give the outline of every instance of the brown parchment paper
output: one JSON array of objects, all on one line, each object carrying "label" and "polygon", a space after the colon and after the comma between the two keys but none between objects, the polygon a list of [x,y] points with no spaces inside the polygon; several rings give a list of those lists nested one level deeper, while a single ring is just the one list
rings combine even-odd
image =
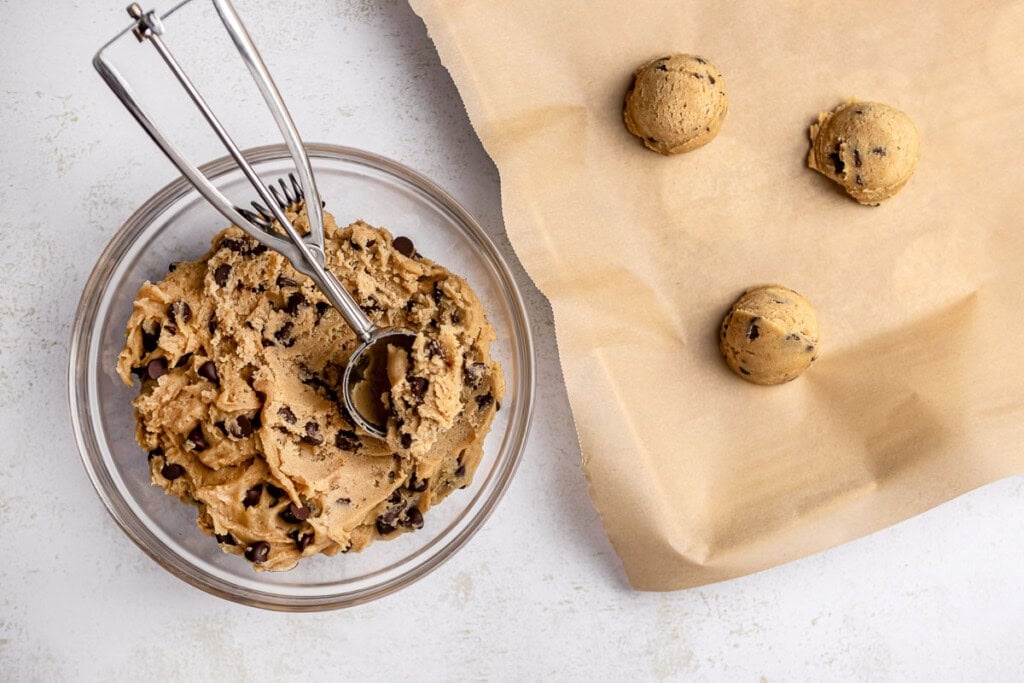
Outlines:
[{"label": "brown parchment paper", "polygon": [[[474,126],[500,171],[504,214],[510,238],[526,268],[552,303],[568,392],[580,436],[591,496],[633,585],[640,590],[679,589],[741,575],[815,552],[885,527],[988,482],[1024,470],[1024,180],[1024,53],[1024,2],[667,1],[413,0],[462,95]],[[900,195],[879,208],[859,206],[805,164],[808,128],[817,115],[851,96],[893,104],[909,113],[923,134],[919,171]],[[719,138],[694,153],[666,159],[643,148],[622,126],[622,99],[635,67],[670,50],[703,54],[719,66],[727,82],[731,108]],[[747,384],[730,374],[717,352],[717,328],[729,305],[748,286],[779,282],[801,291],[817,308],[823,334],[821,358],[798,382],[768,388]]]}]

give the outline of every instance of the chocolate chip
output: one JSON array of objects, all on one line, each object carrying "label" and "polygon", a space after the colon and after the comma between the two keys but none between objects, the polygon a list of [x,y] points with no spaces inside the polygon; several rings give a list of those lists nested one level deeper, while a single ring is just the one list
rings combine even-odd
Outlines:
[{"label": "chocolate chip", "polygon": [[163,331],[171,335],[176,335],[178,331],[177,326],[172,324],[167,324],[163,326]]},{"label": "chocolate chip", "polygon": [[188,303],[184,301],[175,301],[168,306],[167,315],[170,321],[182,324],[186,324],[191,320],[192,312]]},{"label": "chocolate chip", "polygon": [[383,309],[376,300],[371,297],[364,303],[360,303],[360,307],[366,315],[371,315],[375,313],[379,313],[383,311]]},{"label": "chocolate chip", "polygon": [[396,488],[388,498],[388,502],[394,504],[402,502],[403,498],[400,490]]},{"label": "chocolate chip", "polygon": [[242,503],[244,508],[249,508],[257,505],[260,501],[263,489],[263,484],[257,484],[246,491]]},{"label": "chocolate chip", "polygon": [[169,273],[173,272],[177,269],[181,262],[172,262],[168,264],[168,271]]},{"label": "chocolate chip", "polygon": [[875,147],[871,149],[871,153],[882,157],[886,156],[886,148],[882,147]]},{"label": "chocolate chip", "polygon": [[476,397],[476,402],[478,406],[478,409],[482,410],[493,403],[493,395],[489,392],[480,396]]},{"label": "chocolate chip", "polygon": [[290,424],[296,424],[297,419],[293,411],[287,406],[283,406],[278,410],[278,414],[282,419]]},{"label": "chocolate chip", "polygon": [[405,433],[401,435],[400,441],[402,448],[407,449],[411,447],[413,440],[412,434]]},{"label": "chocolate chip", "polygon": [[390,510],[377,517],[376,528],[379,534],[383,536],[389,535],[395,531],[397,527],[396,524],[399,514],[397,510]]},{"label": "chocolate chip", "polygon": [[263,338],[265,339],[261,339],[261,344],[263,348],[267,348],[272,346],[276,346],[276,344],[271,340],[267,339]]},{"label": "chocolate chip", "polygon": [[310,508],[306,506],[299,506],[294,503],[290,503],[280,514],[281,518],[287,522],[293,524],[298,524],[308,519],[310,512]]},{"label": "chocolate chip", "polygon": [[760,335],[758,323],[761,319],[760,317],[754,317],[751,322],[746,335],[748,340],[752,341],[757,339]]},{"label": "chocolate chip", "polygon": [[253,430],[253,426],[251,420],[242,414],[226,420],[226,430],[229,435],[238,439],[245,438],[251,435]]},{"label": "chocolate chip", "polygon": [[415,252],[415,248],[413,242],[408,238],[404,236],[395,237],[392,244],[394,249],[404,256],[411,258]]},{"label": "chocolate chip", "polygon": [[189,352],[180,357],[178,361],[175,364],[175,368],[181,368],[187,365],[191,359],[194,353]]},{"label": "chocolate chip", "polygon": [[428,389],[429,382],[426,378],[418,377],[409,377],[408,381],[410,388],[410,392],[417,397],[422,397]]},{"label": "chocolate chip", "polygon": [[150,331],[147,331],[146,325],[141,326],[143,351],[149,353],[156,349],[158,345],[160,334],[160,328],[159,324],[149,325]]},{"label": "chocolate chip", "polygon": [[147,453],[147,461],[154,459],[156,457],[162,457],[164,454],[163,449],[158,447],[152,450]]},{"label": "chocolate chip", "polygon": [[460,464],[454,472],[454,476],[460,478],[464,477],[466,473],[466,469],[464,464]]},{"label": "chocolate chip", "polygon": [[862,166],[862,160],[858,149],[854,149],[854,165],[858,168]]},{"label": "chocolate chip", "polygon": [[432,293],[432,298],[436,305],[439,305],[444,296],[443,290],[440,287],[439,283],[435,282],[433,286]]},{"label": "chocolate chip", "polygon": [[365,245],[367,249],[371,248],[376,244],[376,240],[375,239],[371,239],[367,241]]},{"label": "chocolate chip", "polygon": [[716,82],[715,78],[710,74],[708,74],[708,79],[711,84],[714,85]]},{"label": "chocolate chip", "polygon": [[855,183],[858,185],[863,185],[863,179],[861,175],[860,174],[856,174],[855,179]]},{"label": "chocolate chip", "polygon": [[231,533],[226,534],[215,534],[216,541],[221,544],[234,546],[238,543]]},{"label": "chocolate chip", "polygon": [[273,335],[278,342],[284,343],[289,340],[294,326],[292,322],[285,322],[279,330]]},{"label": "chocolate chip", "polygon": [[701,64],[707,64],[706,60],[701,57],[697,56],[693,58],[696,59],[694,60]]},{"label": "chocolate chip", "polygon": [[415,529],[419,529],[423,527],[424,521],[422,514],[417,507],[410,507],[405,514],[405,519],[400,522],[403,526]]},{"label": "chocolate chip", "polygon": [[323,302],[317,302],[314,304],[317,314],[317,319],[318,323],[323,316],[331,307],[329,303]]},{"label": "chocolate chip", "polygon": [[450,319],[452,324],[458,324],[461,320],[461,312],[457,309],[453,309],[450,315]]},{"label": "chocolate chip", "polygon": [[425,491],[428,485],[428,479],[418,480],[414,471],[410,476],[408,487],[410,491],[417,492],[421,492]]},{"label": "chocolate chip", "polygon": [[221,240],[218,248],[224,248],[237,253],[242,253],[247,250],[245,245],[242,241],[226,238]]},{"label": "chocolate chip", "polygon": [[230,265],[225,263],[220,265],[215,269],[214,277],[215,283],[221,287],[227,286],[226,285],[232,269]]},{"label": "chocolate chip", "polygon": [[668,70],[666,65],[662,63],[663,64],[658,64],[655,69],[665,72],[669,71]]},{"label": "chocolate chip", "polygon": [[288,533],[287,536],[293,539],[299,552],[303,552],[308,545],[314,540],[314,532],[302,533],[297,529]]},{"label": "chocolate chip", "polygon": [[487,366],[483,363],[476,362],[465,367],[465,383],[472,388],[476,389],[479,385],[487,368]]},{"label": "chocolate chip", "polygon": [[197,374],[201,377],[215,384],[219,384],[219,378],[215,363],[212,360],[208,360],[201,365],[197,371]]},{"label": "chocolate chip", "polygon": [[277,501],[281,498],[285,496],[286,492],[282,489],[268,482],[266,485],[266,489],[269,495],[274,499],[272,504],[276,505]]},{"label": "chocolate chip", "polygon": [[834,171],[837,176],[843,173],[845,167],[845,163],[838,152],[833,152],[829,154],[829,158],[832,162],[834,166]]},{"label": "chocolate chip", "polygon": [[427,349],[428,357],[432,358],[436,356],[440,356],[444,360],[445,358],[443,350],[437,340],[433,339],[427,343]]},{"label": "chocolate chip", "polygon": [[321,445],[324,441],[323,436],[319,433],[320,425],[312,421],[306,423],[305,428],[306,434],[300,438],[305,443],[311,445]]},{"label": "chocolate chip", "polygon": [[291,278],[284,275],[279,275],[277,278],[276,283],[278,287],[298,287],[298,282]]},{"label": "chocolate chip", "polygon": [[337,434],[335,440],[336,447],[342,450],[349,451],[357,451],[362,445],[354,431],[341,430]]},{"label": "chocolate chip", "polygon": [[145,373],[146,377],[154,380],[166,374],[168,370],[167,360],[164,358],[156,358],[149,361],[146,366]]},{"label": "chocolate chip", "polygon": [[215,314],[211,314],[210,318],[207,325],[209,334],[212,335],[217,331],[218,321]]},{"label": "chocolate chip", "polygon": [[349,242],[351,248],[355,251],[362,251],[362,247],[359,243],[354,240],[350,239]]},{"label": "chocolate chip", "polygon": [[258,564],[265,562],[268,558],[270,549],[270,545],[266,542],[260,541],[246,547],[244,553],[245,558],[251,562]]},{"label": "chocolate chip", "polygon": [[201,425],[197,425],[189,434],[185,443],[187,445],[191,445],[192,449],[196,451],[202,451],[209,447],[209,445],[202,431]]},{"label": "chocolate chip", "polygon": [[161,475],[166,479],[172,481],[184,475],[186,471],[182,465],[175,463],[167,463],[161,469]]},{"label": "chocolate chip", "polygon": [[298,314],[300,307],[307,304],[305,297],[301,293],[296,292],[289,297],[285,305],[285,310],[289,315],[294,317]]}]

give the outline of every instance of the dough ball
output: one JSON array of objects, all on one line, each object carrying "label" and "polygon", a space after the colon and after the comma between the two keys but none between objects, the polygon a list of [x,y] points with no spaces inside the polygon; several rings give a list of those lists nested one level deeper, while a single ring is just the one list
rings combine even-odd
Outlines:
[{"label": "dough ball", "polygon": [[727,98],[724,80],[718,68],[702,57],[685,54],[673,54],[647,63],[636,72],[633,83],[626,95],[624,111],[625,126],[651,150],[667,155],[691,151],[708,143],[718,134],[727,112]]},{"label": "dough ball", "polygon": [[819,330],[815,311],[810,303],[798,293],[781,285],[767,285],[748,290],[733,306],[722,322],[720,337],[720,349],[729,367],[742,378],[753,383],[765,385],[778,384],[796,379],[818,357]]},{"label": "dough ball", "polygon": [[894,195],[906,184],[916,169],[920,146],[919,134],[913,122],[904,112],[884,104],[851,100],[833,111],[820,113],[818,123],[812,125],[810,131],[812,145],[808,158],[808,165],[844,187],[845,191],[862,204],[876,205]]}]

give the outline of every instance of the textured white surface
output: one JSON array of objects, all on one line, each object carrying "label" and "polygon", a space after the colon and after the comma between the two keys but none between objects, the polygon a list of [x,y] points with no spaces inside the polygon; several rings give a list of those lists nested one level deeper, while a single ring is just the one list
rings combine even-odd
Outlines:
[{"label": "textured white surface", "polygon": [[[842,680],[1019,680],[1024,671],[1024,478],[995,484],[884,532],[802,561],[728,583],[672,594],[641,594],[630,591],[587,498],[580,457],[561,381],[548,306],[517,267],[533,319],[539,357],[537,416],[523,465],[507,496],[483,530],[454,558],[420,583],[381,601],[342,612],[290,616],[245,608],[208,596],[170,576],[136,549],[108,517],[81,468],[70,432],[65,385],[68,334],[79,293],[103,245],[138,203],[175,175],[91,70],[92,52],[126,23],[120,2],[0,2],[0,112],[0,680],[295,679],[587,679],[602,676],[633,679]],[[307,139],[365,147],[400,160],[438,180],[479,219],[512,261],[501,225],[497,172],[482,150],[419,19],[402,2],[387,0],[238,1]]]}]

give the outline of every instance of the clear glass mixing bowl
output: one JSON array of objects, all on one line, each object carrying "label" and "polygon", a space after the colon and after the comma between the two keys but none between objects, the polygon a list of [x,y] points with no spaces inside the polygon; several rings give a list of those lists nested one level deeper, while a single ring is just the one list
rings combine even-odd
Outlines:
[{"label": "clear glass mixing bowl", "polygon": [[[123,385],[114,370],[137,289],[146,280],[160,280],[170,262],[195,259],[204,253],[224,221],[183,178],[173,182],[143,204],[109,242],[85,287],[72,330],[69,372],[69,394],[73,426],[81,457],[97,492],[113,518],[141,549],[174,575],[210,593],[245,604],[289,611],[312,611],[349,606],[378,598],[417,581],[450,557],[480,528],[505,492],[521,458],[530,423],[534,391],[534,348],[521,296],[504,260],[477,223],[455,200],[422,175],[390,160],[356,149],[314,144],[308,148],[320,192],[340,226],[361,219],[412,239],[418,251],[467,279],[479,296],[498,336],[492,350],[506,374],[507,392],[485,443],[485,455],[469,488],[454,493],[427,514],[424,529],[372,545],[361,553],[307,558],[289,572],[255,572],[245,559],[221,552],[216,543],[197,529],[194,510],[151,484],[146,456],[134,440],[133,398],[138,388]],[[265,181],[286,176],[292,167],[286,149],[281,145],[253,149],[245,154]],[[202,168],[229,197],[253,194],[239,170],[227,157]]]}]

